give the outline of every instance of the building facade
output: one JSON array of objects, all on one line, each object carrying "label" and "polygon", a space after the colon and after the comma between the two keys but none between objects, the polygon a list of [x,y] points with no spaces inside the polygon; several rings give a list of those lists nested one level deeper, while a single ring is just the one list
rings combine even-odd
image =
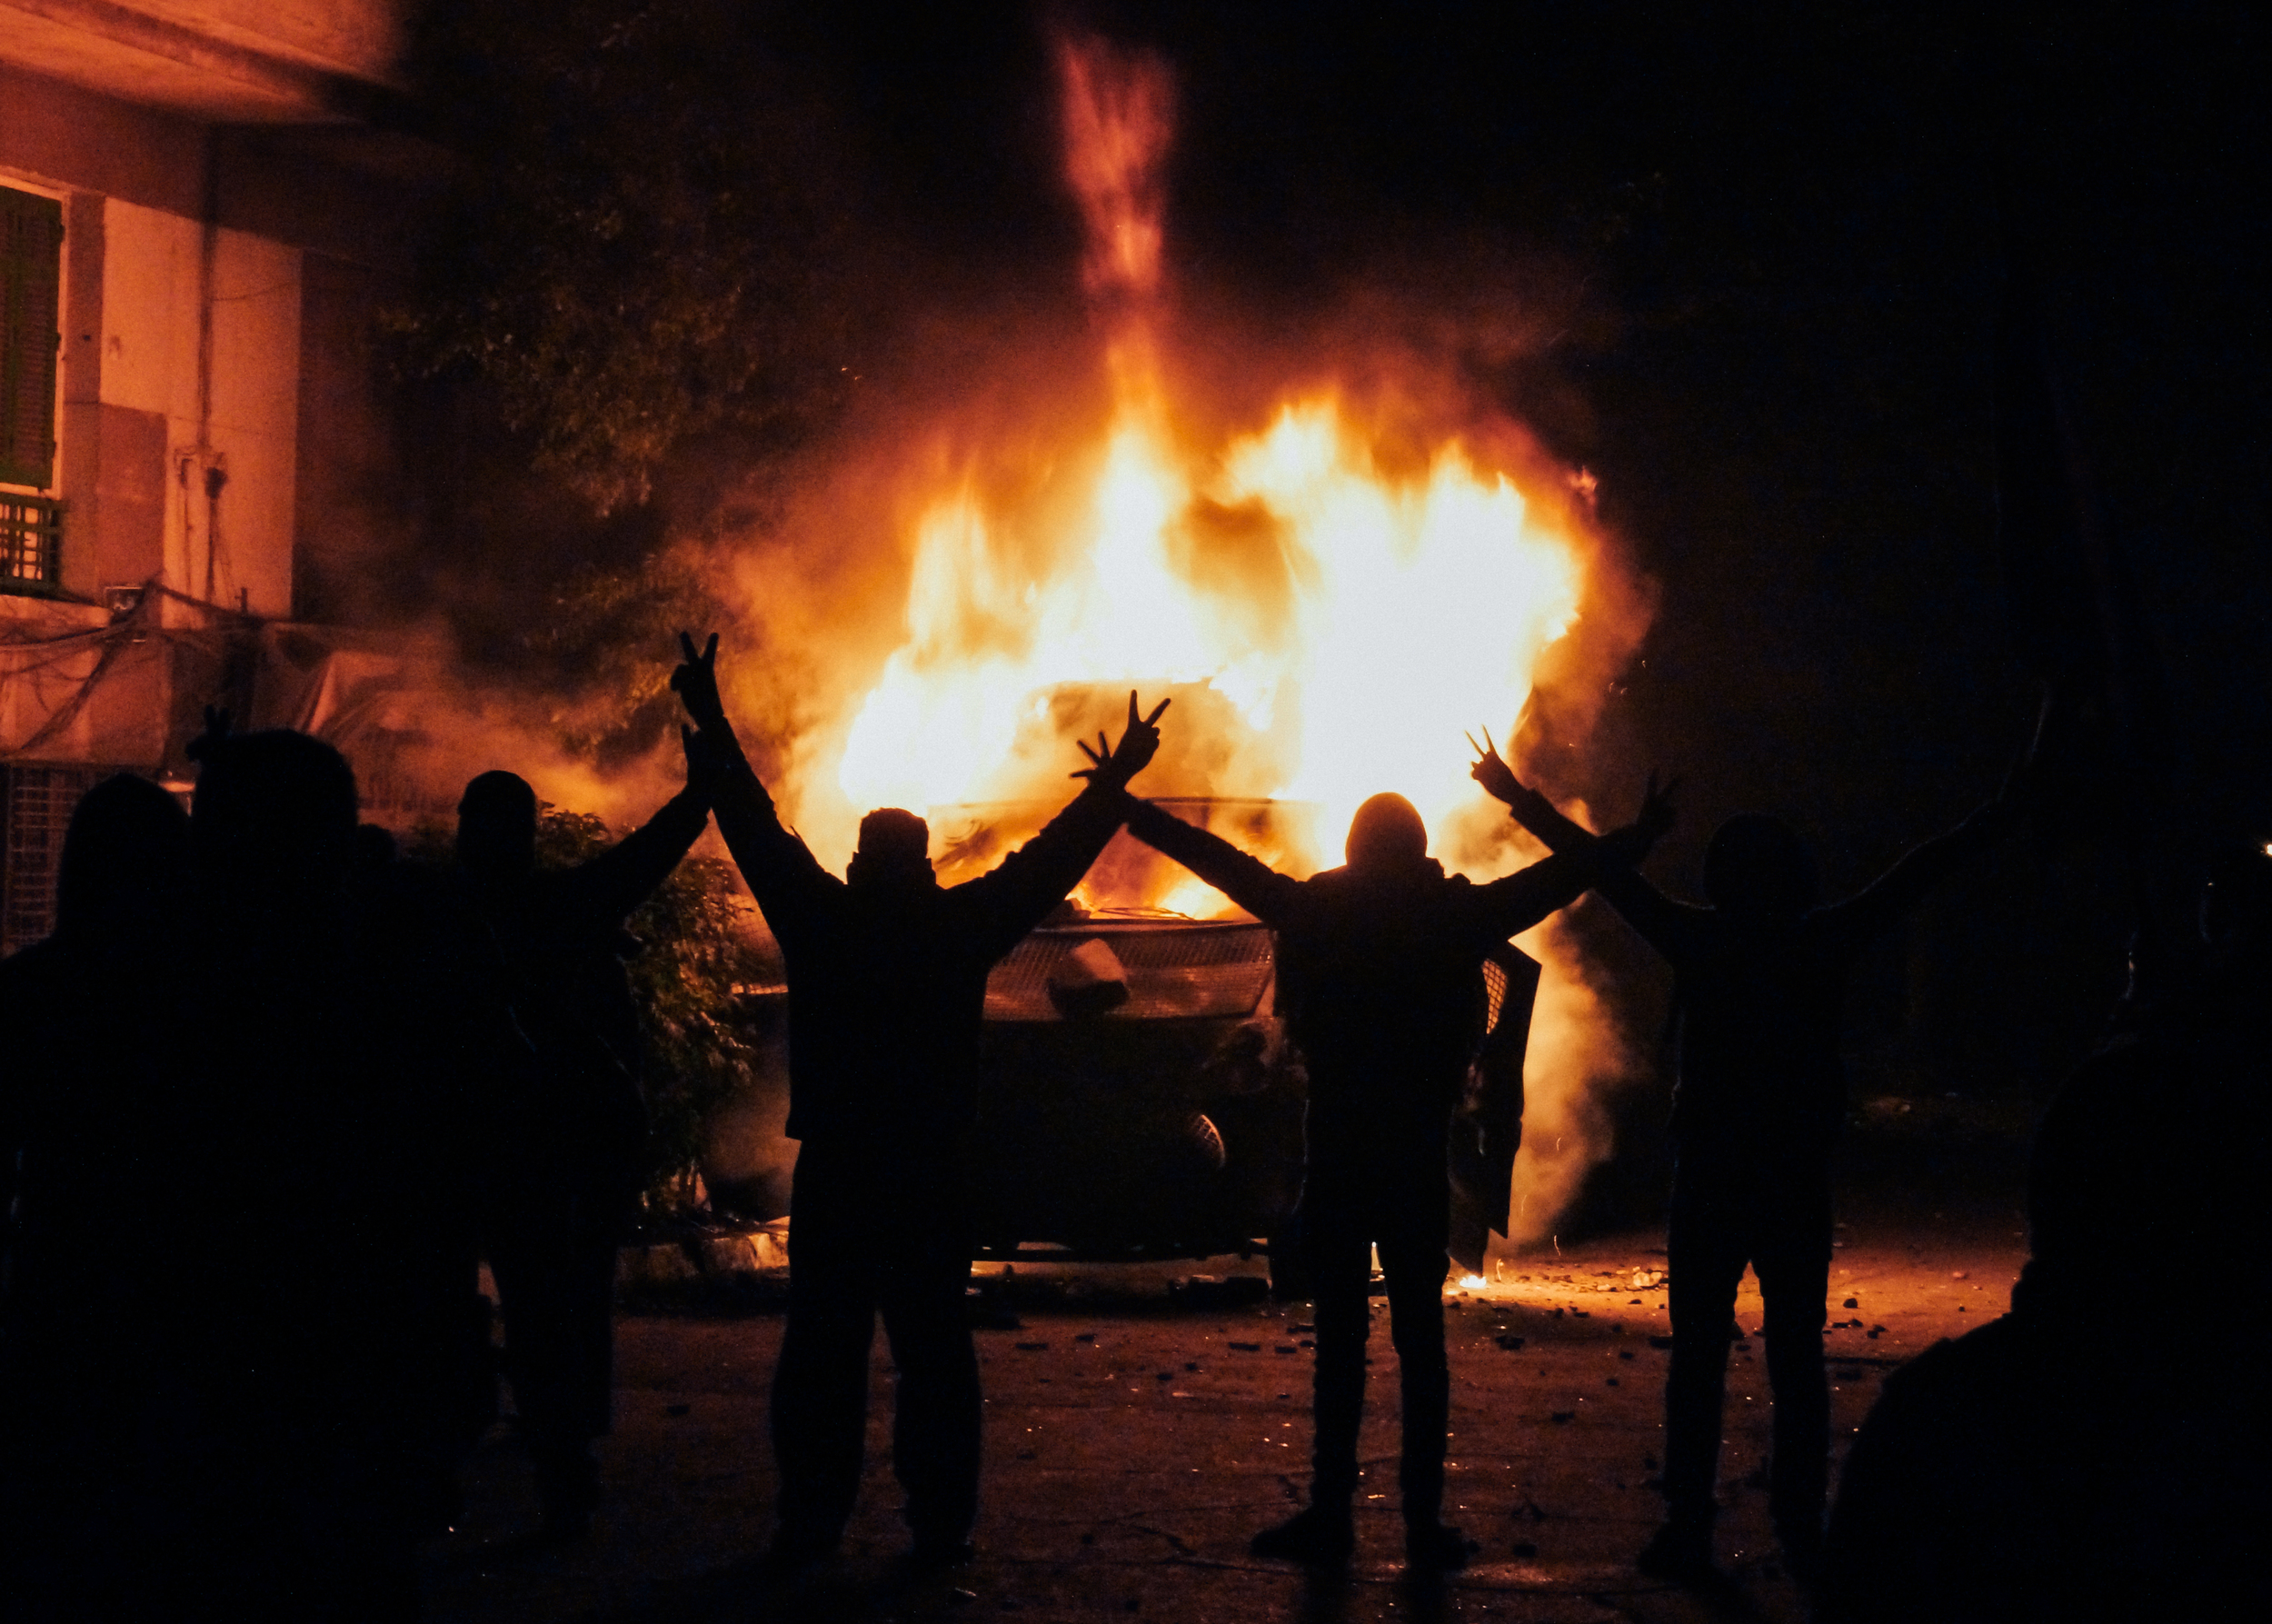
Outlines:
[{"label": "building facade", "polygon": [[241,725],[300,725],[342,744],[379,801],[417,802],[394,769],[394,745],[415,731],[403,691],[415,657],[384,642],[307,620],[311,561],[344,558],[418,518],[390,440],[371,321],[409,272],[414,222],[444,168],[440,154],[399,130],[412,0],[0,0],[0,789],[6,845],[0,864],[0,948],[10,951],[50,928],[55,853],[69,809],[87,783],[125,769],[186,789],[183,750],[210,705],[230,708]]}]

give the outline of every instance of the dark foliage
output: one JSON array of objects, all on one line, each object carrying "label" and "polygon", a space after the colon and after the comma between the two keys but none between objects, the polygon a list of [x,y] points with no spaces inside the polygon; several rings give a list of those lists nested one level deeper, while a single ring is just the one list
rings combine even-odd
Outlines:
[{"label": "dark foliage", "polygon": [[748,445],[781,444],[824,416],[848,384],[851,314],[842,294],[850,193],[834,173],[841,146],[823,115],[754,31],[752,8],[719,0],[572,0],[557,7],[471,0],[434,10],[419,48],[423,96],[437,137],[462,160],[454,194],[424,255],[418,294],[389,318],[408,370],[481,384],[508,427],[527,437],[538,469],[563,481],[600,513],[644,500],[664,460],[696,438],[724,435]]},{"label": "dark foliage", "polygon": [[542,673],[542,691],[560,697],[545,720],[563,747],[606,769],[644,755],[682,720],[680,710],[667,685],[670,667],[657,653],[673,648],[676,633],[684,627],[732,624],[685,553],[668,551],[633,571],[610,563],[588,562],[568,572],[551,588],[544,615],[515,632],[510,658],[524,678]]}]

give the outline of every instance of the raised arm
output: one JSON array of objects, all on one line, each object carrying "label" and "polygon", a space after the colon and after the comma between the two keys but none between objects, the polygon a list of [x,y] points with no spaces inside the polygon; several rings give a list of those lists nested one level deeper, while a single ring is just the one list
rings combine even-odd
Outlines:
[{"label": "raised arm", "polygon": [[[1632,928],[1666,957],[1677,957],[1693,914],[1702,912],[1667,899],[1634,866],[1672,821],[1670,796],[1679,781],[1659,787],[1652,772],[1645,794],[1642,812],[1632,829],[1647,832],[1628,838],[1639,843],[1638,851],[1619,860],[1599,861],[1579,891],[1591,887],[1614,906]],[[1521,783],[1492,745],[1487,732],[1470,774],[1490,794],[1509,806],[1514,818],[1558,857],[1577,854],[1610,837],[1592,834],[1560,811],[1543,793]],[[1550,871],[1538,883],[1558,889],[1569,882],[1563,871]],[[1510,878],[1518,879],[1550,868],[1543,862]],[[1568,898],[1540,912],[1539,918],[1567,903]]]},{"label": "raised arm", "polygon": [[1101,733],[1096,748],[1080,742],[1091,765],[1071,775],[1090,781],[1080,795],[1034,837],[986,875],[954,889],[986,914],[991,942],[1005,954],[1076,886],[1120,826],[1131,802],[1126,785],[1156,754],[1160,740],[1157,722],[1171,702],[1164,700],[1147,716],[1141,714],[1137,696],[1131,692],[1126,729],[1115,748]]},{"label": "raised arm", "polygon": [[1670,821],[1669,805],[1659,800],[1653,786],[1640,819],[1600,837],[1579,830],[1579,838],[1537,863],[1474,890],[1466,927],[1478,943],[1500,942],[1566,906],[1589,889],[1607,889],[1619,876],[1631,876],[1631,865],[1646,853]]},{"label": "raised arm", "polygon": [[1184,867],[1266,923],[1277,927],[1286,922],[1298,907],[1301,891],[1300,882],[1280,874],[1224,840],[1147,802],[1131,800],[1127,816],[1131,833]]},{"label": "raised arm", "polygon": [[685,786],[646,822],[613,847],[561,876],[572,907],[585,916],[620,925],[670,875],[708,823],[713,796],[724,767],[717,752],[704,748],[691,732],[681,730],[687,771]]},{"label": "raised arm", "polygon": [[1985,803],[1955,828],[1910,850],[1861,892],[1823,912],[1828,922],[1858,936],[1875,935],[1891,927],[1944,878],[1996,842],[2009,826],[2016,814],[2009,802],[2001,795]]},{"label": "raised arm", "polygon": [[1944,878],[1978,855],[2002,837],[2035,797],[2045,740],[2067,715],[2057,690],[2046,692],[2030,742],[2013,765],[1998,792],[1955,828],[1909,851],[1860,893],[1823,912],[1828,922],[1862,937],[1888,929]]},{"label": "raised arm", "polygon": [[729,850],[776,936],[792,935],[820,898],[842,885],[822,867],[802,840],[782,823],[771,797],[752,769],[725,715],[714,675],[719,638],[713,633],[698,654],[690,633],[680,633],[683,661],[670,680],[699,732],[690,746],[690,762],[695,752],[706,752],[713,788],[712,809]]}]

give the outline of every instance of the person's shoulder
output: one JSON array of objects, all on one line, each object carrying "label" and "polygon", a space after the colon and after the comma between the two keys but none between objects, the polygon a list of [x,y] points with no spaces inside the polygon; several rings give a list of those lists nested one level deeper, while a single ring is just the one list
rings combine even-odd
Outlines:
[{"label": "person's shoulder", "polygon": [[20,1030],[24,1021],[36,1017],[55,1000],[58,989],[71,986],[77,978],[74,973],[75,955],[68,942],[53,936],[25,947],[0,962],[0,1026],[12,1033]]},{"label": "person's shoulder", "polygon": [[473,884],[456,869],[424,862],[399,859],[381,871],[365,876],[357,887],[358,901],[367,915],[387,915],[427,922],[473,916],[479,909]]},{"label": "person's shoulder", "polygon": [[1308,877],[1292,882],[1292,895],[1311,904],[1330,906],[1359,897],[1362,892],[1358,877],[1350,868],[1342,866],[1320,871]]},{"label": "person's shoulder", "polygon": [[60,937],[51,936],[27,945],[0,961],[0,988],[14,983],[35,981],[54,973],[66,963],[70,956],[69,945]]},{"label": "person's shoulder", "polygon": [[1968,1400],[1986,1398],[2001,1389],[2010,1372],[2026,1358],[2022,1329],[2008,1313],[1958,1337],[1940,1340],[1886,1376],[1882,1388],[1883,1402],[1889,1407],[1913,1410],[1947,1409],[1961,1397]]}]

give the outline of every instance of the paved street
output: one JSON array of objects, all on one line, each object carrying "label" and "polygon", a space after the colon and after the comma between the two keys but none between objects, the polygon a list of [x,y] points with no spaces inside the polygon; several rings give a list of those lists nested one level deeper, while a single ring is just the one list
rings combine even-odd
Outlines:
[{"label": "paved street", "polygon": [[[888,1460],[889,1363],[877,1339],[867,1487],[842,1561],[786,1589],[762,1585],[751,1565],[769,1529],[774,1489],[764,1429],[766,1392],[783,1321],[763,1307],[621,1318],[616,1433],[605,1447],[606,1522],[591,1547],[570,1553],[514,1554],[509,1538],[534,1519],[525,1464],[501,1427],[474,1462],[465,1527],[431,1559],[430,1610],[439,1621],[985,1619],[1233,1620],[1800,1619],[1803,1609],[1769,1540],[1763,1477],[1769,1409],[1759,1342],[1739,1343],[1731,1367],[1720,1555],[1739,1590],[1715,1609],[1635,1573],[1629,1559],[1656,1524],[1664,1291],[1634,1287],[1664,1267],[1661,1234],[1639,1232],[1505,1261],[1505,1279],[1449,1294],[1454,1399],[1450,1510],[1480,1547],[1470,1569],[1426,1591],[1404,1580],[1394,1488],[1394,1362],[1378,1299],[1358,1559],[1346,1577],[1322,1580],[1247,1554],[1248,1537],[1299,1504],[1309,1443],[1307,1309],[1261,1297],[1260,1260],[1142,1266],[1025,1265],[981,1272],[995,1324],[977,1332],[988,1393],[987,1474],[978,1561],[948,1576],[909,1580]],[[1848,1204],[1830,1299],[1834,1432],[1849,1438],[1889,1367],[2003,1310],[2024,1255],[2015,1196],[1908,1191],[1900,1201]],[[1739,1322],[1756,1332],[1759,1301],[1748,1277]]]}]

